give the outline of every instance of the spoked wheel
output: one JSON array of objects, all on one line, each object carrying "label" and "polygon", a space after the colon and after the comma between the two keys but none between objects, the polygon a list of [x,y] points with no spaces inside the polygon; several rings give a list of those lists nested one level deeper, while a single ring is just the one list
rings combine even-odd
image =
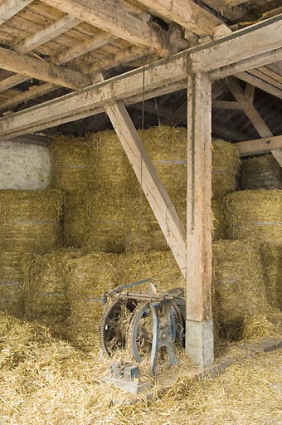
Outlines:
[{"label": "spoked wheel", "polygon": [[[153,335],[153,317],[150,305],[148,302],[146,305],[142,304],[138,305],[132,315],[129,326],[128,339],[128,347],[132,355],[139,364],[146,355],[150,355],[152,351]],[[171,308],[170,319],[170,327],[171,331],[172,341],[175,342],[177,338],[178,320],[178,313],[175,309],[173,304]]]},{"label": "spoked wheel", "polygon": [[99,334],[100,344],[103,351],[106,354],[110,357],[113,356],[114,352],[125,347],[126,341],[126,334],[128,327],[129,322],[132,312],[137,305],[131,300],[117,300],[106,306],[100,321],[99,328]]}]

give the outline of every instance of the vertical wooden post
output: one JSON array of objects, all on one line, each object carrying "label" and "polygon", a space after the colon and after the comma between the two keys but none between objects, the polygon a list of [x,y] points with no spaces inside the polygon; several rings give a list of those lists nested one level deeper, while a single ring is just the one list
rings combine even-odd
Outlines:
[{"label": "vertical wooden post", "polygon": [[211,191],[211,83],[206,75],[200,74],[193,74],[188,76],[188,120],[187,124],[188,130],[188,147],[187,166],[188,170],[187,207],[187,270],[186,295],[187,299],[186,310],[186,351],[192,358],[197,366],[202,368],[212,363],[214,359],[213,336],[213,328],[211,302],[212,256],[212,234]]}]

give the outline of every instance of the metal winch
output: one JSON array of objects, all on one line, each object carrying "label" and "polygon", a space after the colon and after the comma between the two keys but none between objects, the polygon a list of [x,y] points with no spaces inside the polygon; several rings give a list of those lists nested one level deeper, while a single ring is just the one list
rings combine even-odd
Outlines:
[{"label": "metal winch", "polygon": [[[114,355],[119,349],[127,348],[133,358],[139,363],[142,361],[145,356],[150,356],[150,363],[151,373],[155,376],[157,363],[158,355],[166,351],[171,366],[177,364],[177,360],[174,348],[175,344],[184,345],[184,326],[185,320],[182,307],[185,303],[183,290],[177,288],[167,292],[158,291],[148,278],[125,286],[120,286],[104,294],[103,298],[105,304],[105,308],[100,321],[99,330],[100,343],[104,353],[110,357]],[[130,292],[129,289],[147,282],[150,284],[147,292]]]}]

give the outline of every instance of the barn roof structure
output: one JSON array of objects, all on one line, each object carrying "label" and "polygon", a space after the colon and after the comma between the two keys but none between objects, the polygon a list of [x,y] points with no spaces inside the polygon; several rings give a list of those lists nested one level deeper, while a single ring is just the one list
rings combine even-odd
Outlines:
[{"label": "barn roof structure", "polygon": [[[0,6],[0,72],[0,139],[6,140],[33,134],[47,135],[53,132],[78,135],[103,129],[110,125],[114,127],[178,264],[187,281],[186,334],[186,349],[199,366],[203,367],[213,361],[213,347],[211,301],[212,220],[210,211],[211,189],[211,133],[238,143],[242,156],[270,151],[282,165],[281,143],[282,117],[282,8],[279,1],[243,0],[92,0],[2,0]],[[160,122],[175,126],[180,125],[187,126],[188,148],[187,232],[155,171],[136,131],[139,125],[153,125]]]}]

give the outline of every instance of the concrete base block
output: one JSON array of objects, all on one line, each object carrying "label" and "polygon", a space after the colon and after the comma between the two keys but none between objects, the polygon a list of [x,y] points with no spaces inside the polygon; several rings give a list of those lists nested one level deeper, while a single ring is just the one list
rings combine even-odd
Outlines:
[{"label": "concrete base block", "polygon": [[200,321],[186,320],[186,329],[185,333],[186,349],[187,354],[191,357],[194,362],[196,367],[202,369],[210,365],[214,362],[214,352],[213,329],[213,320],[204,321]]}]

